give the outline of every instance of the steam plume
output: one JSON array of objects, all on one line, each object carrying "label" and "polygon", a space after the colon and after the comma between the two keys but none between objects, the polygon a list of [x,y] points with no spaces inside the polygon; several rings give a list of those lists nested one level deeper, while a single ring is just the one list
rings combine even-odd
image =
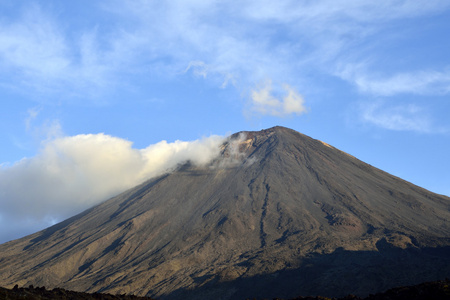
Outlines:
[{"label": "steam plume", "polygon": [[[56,222],[68,217],[138,184],[150,178],[172,170],[185,161],[198,165],[206,164],[220,153],[220,146],[225,138],[218,136],[213,136],[190,142],[178,141],[171,143],[164,141],[151,145],[143,149],[132,148],[132,143],[126,140],[103,134],[88,134],[68,137],[57,138],[45,143],[39,153],[35,157],[23,159],[11,166],[0,168],[0,219],[11,222],[11,227],[18,228],[25,234],[41,229]],[[8,232],[0,237],[0,243],[8,239]]]}]

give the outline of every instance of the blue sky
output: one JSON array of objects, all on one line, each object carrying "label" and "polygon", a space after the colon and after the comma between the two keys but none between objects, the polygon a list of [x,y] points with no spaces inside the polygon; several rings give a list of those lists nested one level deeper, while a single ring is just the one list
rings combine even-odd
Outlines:
[{"label": "blue sky", "polygon": [[214,155],[214,147],[228,134],[244,130],[259,130],[278,125],[285,126],[326,142],[368,163],[434,192],[450,196],[450,55],[450,2],[434,0],[420,1],[346,1],[342,0],[308,1],[242,1],[238,4],[230,1],[25,1],[3,0],[0,4],[0,222],[0,242],[28,234],[68,217],[150,177],[173,167],[176,162],[191,159],[200,163]]}]

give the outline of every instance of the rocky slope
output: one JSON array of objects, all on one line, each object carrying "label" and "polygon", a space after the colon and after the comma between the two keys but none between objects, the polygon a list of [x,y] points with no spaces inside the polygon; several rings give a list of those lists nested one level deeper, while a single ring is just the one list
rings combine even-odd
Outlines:
[{"label": "rocky slope", "polygon": [[235,134],[223,146],[222,155],[208,166],[198,167],[187,163],[174,172],[151,180],[57,225],[27,237],[0,245],[0,286],[12,287],[16,284],[55,287],[91,292],[126,293],[163,299],[236,299],[249,297],[288,298],[303,295],[343,296],[349,294],[365,295],[385,290],[391,287],[450,277],[450,198],[433,193],[377,169],[329,145],[286,128],[276,127],[267,130]]}]

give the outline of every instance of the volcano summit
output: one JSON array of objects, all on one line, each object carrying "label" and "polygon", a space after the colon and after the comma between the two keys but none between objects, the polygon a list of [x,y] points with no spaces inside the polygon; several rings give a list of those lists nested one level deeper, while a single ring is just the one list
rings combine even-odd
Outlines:
[{"label": "volcano summit", "polygon": [[0,285],[6,287],[30,285],[62,288],[88,292],[127,293],[161,299],[243,299],[247,297],[284,298],[307,295],[342,296],[350,293],[362,296],[395,287],[450,277],[450,198],[430,192],[369,165],[325,143],[283,127],[275,127],[263,131],[234,133],[222,146],[221,155],[208,165],[199,167],[186,163],[173,172],[150,180],[78,215],[35,234],[0,245]]}]

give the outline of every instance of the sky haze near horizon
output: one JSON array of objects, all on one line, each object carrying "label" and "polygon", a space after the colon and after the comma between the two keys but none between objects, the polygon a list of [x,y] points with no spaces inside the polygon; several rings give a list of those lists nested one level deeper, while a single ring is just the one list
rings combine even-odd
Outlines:
[{"label": "sky haze near horizon", "polygon": [[244,1],[238,4],[226,1],[69,1],[5,1],[0,2],[0,168],[0,226],[0,243],[32,233],[73,215],[187,159],[201,162],[215,155],[215,148],[227,135],[244,130],[260,130],[279,125],[288,127],[325,142],[374,166],[439,194],[450,195],[450,42],[450,2],[437,0],[389,1]]}]

